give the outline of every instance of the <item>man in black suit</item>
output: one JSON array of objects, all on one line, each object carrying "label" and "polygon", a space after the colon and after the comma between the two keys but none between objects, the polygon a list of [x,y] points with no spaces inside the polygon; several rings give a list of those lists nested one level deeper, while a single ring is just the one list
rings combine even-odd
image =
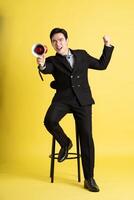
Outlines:
[{"label": "man in black suit", "polygon": [[68,152],[72,146],[72,142],[65,133],[61,126],[59,125],[59,121],[68,113],[72,113],[74,117],[76,126],[76,133],[79,134],[80,140],[81,151],[83,171],[85,180],[84,181],[84,187],[90,191],[94,192],[98,192],[99,188],[95,181],[94,176],[94,162],[95,158],[94,151],[94,144],[92,134],[92,104],[94,104],[90,88],[88,81],[88,68],[91,69],[102,70],[106,69],[110,60],[112,53],[114,47],[110,44],[110,40],[109,36],[104,36],[103,39],[104,43],[104,47],[103,52],[99,60],[88,54],[85,50],[73,50],[68,47],[68,35],[65,29],[59,28],[55,28],[51,31],[50,36],[51,43],[57,55],[45,58],[45,54],[42,55],[42,57],[37,58],[38,68],[40,73],[47,74],[52,74],[55,80],[51,86],[56,89],[56,92],[53,99],[51,104],[47,112],[44,120],[44,124],[47,129],[54,137],[58,142],[60,144],[61,148],[58,155],[58,163],[63,161],[68,157]]}]

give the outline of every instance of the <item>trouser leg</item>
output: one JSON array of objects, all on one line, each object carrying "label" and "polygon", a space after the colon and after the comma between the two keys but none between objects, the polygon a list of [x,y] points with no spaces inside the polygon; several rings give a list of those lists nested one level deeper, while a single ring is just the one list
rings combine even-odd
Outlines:
[{"label": "trouser leg", "polygon": [[76,125],[76,130],[78,135],[79,133],[80,138],[80,142],[81,150],[82,161],[83,171],[85,179],[88,179],[94,176],[94,162],[95,158],[94,145],[92,134],[92,107],[90,106],[84,106],[77,109],[75,109],[74,114]]},{"label": "trouser leg", "polygon": [[66,146],[64,145],[68,144],[69,139],[65,133],[62,128],[59,124],[59,121],[70,111],[68,106],[64,104],[58,103],[55,103],[51,104],[47,112],[44,120],[44,124],[48,131],[51,133],[61,146]]}]

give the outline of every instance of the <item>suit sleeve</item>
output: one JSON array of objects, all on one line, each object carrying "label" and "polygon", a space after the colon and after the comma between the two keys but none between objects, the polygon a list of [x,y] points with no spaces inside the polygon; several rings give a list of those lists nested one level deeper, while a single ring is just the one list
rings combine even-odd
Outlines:
[{"label": "suit sleeve", "polygon": [[106,69],[110,61],[114,47],[112,46],[110,47],[104,46],[104,48],[101,56],[100,59],[95,58],[90,55],[86,52],[85,51],[86,55],[86,61],[88,65],[88,68],[93,69],[99,70],[103,70]]},{"label": "suit sleeve", "polygon": [[54,65],[53,65],[51,57],[47,57],[49,58],[46,58],[46,61],[44,67],[42,67],[38,66],[39,73],[40,72],[44,74],[52,74],[54,71]]}]

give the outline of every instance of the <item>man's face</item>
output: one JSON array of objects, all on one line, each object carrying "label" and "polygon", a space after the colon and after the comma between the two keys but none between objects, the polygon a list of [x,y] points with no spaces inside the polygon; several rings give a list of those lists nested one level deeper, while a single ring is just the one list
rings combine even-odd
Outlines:
[{"label": "man's face", "polygon": [[68,39],[66,39],[64,35],[61,33],[58,33],[54,34],[51,40],[51,43],[56,52],[62,55],[67,55],[68,51]]}]

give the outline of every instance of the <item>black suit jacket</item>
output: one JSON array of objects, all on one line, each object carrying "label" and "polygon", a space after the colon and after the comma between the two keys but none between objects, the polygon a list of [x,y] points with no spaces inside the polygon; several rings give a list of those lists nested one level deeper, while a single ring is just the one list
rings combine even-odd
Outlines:
[{"label": "black suit jacket", "polygon": [[56,89],[56,93],[53,99],[53,102],[61,102],[68,103],[69,100],[75,96],[78,100],[81,105],[90,105],[94,103],[94,98],[93,100],[88,80],[88,68],[93,69],[99,70],[103,70],[107,68],[109,62],[114,48],[113,46],[110,47],[104,46],[104,48],[101,56],[100,59],[97,59],[88,54],[85,50],[72,50],[70,49],[72,53],[74,56],[74,64],[73,69],[72,69],[65,56],[63,56],[57,53],[56,54],[55,56],[51,56],[46,58],[46,64],[45,62],[46,68],[42,71],[39,66],[39,71],[40,71],[45,74],[52,74],[54,78],[56,84],[54,84],[54,85]]}]

